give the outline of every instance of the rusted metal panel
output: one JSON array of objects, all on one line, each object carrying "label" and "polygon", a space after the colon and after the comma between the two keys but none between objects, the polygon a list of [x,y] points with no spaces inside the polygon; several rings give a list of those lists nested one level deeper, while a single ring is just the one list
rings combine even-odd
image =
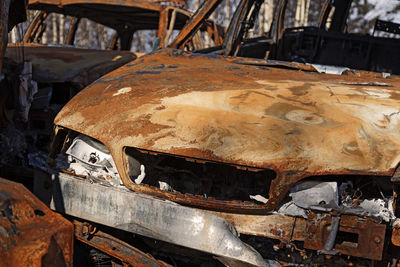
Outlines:
[{"label": "rusted metal panel", "polygon": [[0,178],[0,266],[72,266],[73,260],[73,225],[59,214],[54,213],[41,202],[36,197],[20,184],[19,184]]},{"label": "rusted metal panel", "polygon": [[48,13],[46,12],[40,12],[34,19],[29,27],[25,33],[23,41],[23,43],[31,43],[38,32],[38,31],[40,28],[41,23],[48,17]]},{"label": "rusted metal panel", "polygon": [[[56,124],[92,137],[104,143],[111,153],[125,185],[135,191],[153,194],[183,203],[207,201],[201,198],[185,201],[188,197],[183,197],[134,184],[129,177],[124,160],[124,147],[131,147],[209,161],[221,162],[238,166],[274,170],[278,176],[272,180],[269,201],[264,205],[258,205],[255,209],[271,210],[278,205],[295,182],[306,177],[317,175],[335,175],[346,174],[391,176],[400,160],[400,134],[397,129],[400,118],[398,108],[400,80],[394,76],[388,79],[349,73],[342,75],[331,75],[288,69],[245,65],[230,63],[223,59],[166,49],[144,57],[105,76],[95,82],[68,103],[55,119]],[[242,203],[233,204],[226,209],[236,210]]]},{"label": "rusted metal panel", "polygon": [[165,263],[157,260],[150,255],[145,253],[130,245],[110,235],[99,230],[91,224],[84,222],[84,223],[74,220],[75,237],[79,240],[107,254],[120,260],[125,264],[130,264],[130,266],[147,267],[167,267],[171,265]]},{"label": "rusted metal panel", "polygon": [[299,218],[277,214],[260,215],[240,214],[234,213],[216,212],[205,210],[203,212],[211,213],[223,218],[232,224],[239,233],[249,235],[261,236],[284,241],[288,243],[295,241],[303,241],[307,235],[306,228],[306,219],[302,218]]},{"label": "rusted metal panel", "polygon": [[[50,83],[57,82],[71,82],[86,85],[107,73],[127,63],[136,59],[136,54],[126,51],[112,51],[83,49],[63,47],[50,47],[42,45],[27,44],[25,45],[9,45],[6,52],[6,56],[18,62],[23,60],[32,62],[33,66],[33,79],[38,82]],[[22,49],[25,52],[21,53]],[[22,54],[24,58],[22,60]]]},{"label": "rusted metal panel", "polygon": [[396,221],[393,226],[392,235],[391,239],[392,243],[396,246],[400,246],[400,222],[398,221]]},{"label": "rusted metal panel", "polygon": [[[334,248],[338,253],[377,260],[381,260],[385,241],[386,225],[378,223],[374,218],[361,218],[356,216],[346,215],[342,215],[340,219],[339,232],[336,238],[336,244]],[[316,214],[311,212],[307,221],[307,235],[303,246],[308,249],[318,250],[322,250],[330,232],[332,218],[331,214]],[[345,238],[341,238],[341,234],[345,236]]]}]

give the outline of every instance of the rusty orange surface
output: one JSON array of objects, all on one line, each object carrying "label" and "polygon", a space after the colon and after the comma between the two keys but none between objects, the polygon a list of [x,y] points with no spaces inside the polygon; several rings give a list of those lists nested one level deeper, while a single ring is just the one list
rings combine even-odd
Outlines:
[{"label": "rusty orange surface", "polygon": [[[339,229],[340,232],[336,238],[334,249],[341,254],[348,255],[376,260],[382,260],[382,256],[385,244],[386,225],[371,217],[363,218],[352,215],[341,215]],[[316,250],[324,249],[324,246],[329,236],[332,219],[332,214],[317,214],[311,211],[308,216],[306,232],[306,237],[304,241],[304,248]],[[351,239],[340,238],[343,233],[352,234],[355,238]]]},{"label": "rusty orange surface", "polygon": [[400,93],[400,79],[394,76],[386,79],[360,73],[341,75],[331,75],[304,71],[270,67],[254,66],[231,63],[221,58],[202,56],[170,49],[166,49],[139,59],[101,78],[84,90],[64,107],[55,120],[56,124],[90,136],[103,142],[112,154],[125,185],[130,189],[141,192],[151,191],[135,184],[129,179],[124,161],[124,146],[194,158],[262,169],[273,169],[277,175],[271,185],[269,202],[262,208],[269,210],[277,205],[295,182],[308,176],[338,174],[392,175],[400,159],[399,105]]},{"label": "rusty orange surface", "polygon": [[223,212],[217,212],[206,210],[202,210],[205,212],[211,213],[223,218],[233,225],[240,234],[260,236],[284,241],[289,243],[293,241],[304,241],[307,235],[306,226],[307,228],[307,221],[303,218],[299,218],[277,214],[259,215],[243,214],[239,214]]},{"label": "rusty orange surface", "polygon": [[24,187],[20,184],[0,178],[0,266],[73,266],[73,225],[59,214],[53,212]]},{"label": "rusty orange surface", "polygon": [[117,238],[99,230],[94,226],[86,222],[83,223],[78,221],[74,220],[75,236],[78,240],[91,246],[109,255],[118,259],[122,262],[124,266],[126,265],[138,267],[172,267],[172,266],[162,261],[157,260],[149,254],[147,254]]},{"label": "rusty orange surface", "polygon": [[124,51],[97,50],[68,47],[49,46],[32,44],[11,44],[7,47],[6,56],[17,62],[28,61],[32,62],[33,66],[33,81],[49,83],[58,82],[72,82],[86,85],[107,73],[127,63],[136,59],[137,57],[134,52]]},{"label": "rusty orange surface", "polygon": [[397,226],[393,228],[392,235],[392,243],[396,246],[400,246],[400,228],[398,224]]}]

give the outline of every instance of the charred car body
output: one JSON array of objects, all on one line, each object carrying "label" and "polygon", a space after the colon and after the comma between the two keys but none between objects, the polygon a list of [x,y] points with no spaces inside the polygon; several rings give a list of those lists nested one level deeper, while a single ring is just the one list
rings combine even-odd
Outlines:
[{"label": "charred car body", "polygon": [[[181,8],[183,3],[175,1],[162,3],[147,1],[86,1],[82,0],[76,1],[33,0],[28,2],[28,8],[39,12],[27,30],[22,44],[10,44],[6,52],[6,57],[16,62],[32,62],[32,79],[38,83],[37,103],[34,103],[31,122],[31,126],[44,133],[48,132],[55,115],[59,108],[81,89],[105,74],[137,58],[137,54],[129,51],[131,47],[133,32],[140,30],[158,30],[159,46],[164,47],[173,30],[180,30],[192,14]],[[78,27],[84,17],[94,22],[104,25],[113,29],[116,33],[106,50],[78,48],[74,46]],[[47,28],[47,24],[50,20],[51,14],[62,14],[70,17],[68,32],[63,44],[44,45],[40,43]],[[223,29],[210,22],[203,28],[212,34],[217,27],[220,33]],[[220,41],[222,37],[216,32],[215,40]]]},{"label": "charred car body", "polygon": [[[154,1],[89,1],[81,0],[75,1],[34,0],[27,1],[29,9],[38,11],[36,16],[27,29],[22,43],[7,45],[6,58],[9,62],[2,81],[0,122],[1,127],[5,125],[6,130],[0,129],[1,149],[0,174],[7,177],[14,176],[13,171],[18,166],[28,169],[27,175],[32,172],[29,166],[34,167],[45,160],[55,115],[74,95],[86,86],[103,75],[133,60],[144,53],[131,52],[132,35],[137,31],[144,30],[157,30],[157,38],[155,42],[161,47],[165,47],[171,38],[173,32],[182,28],[190,17],[191,13],[182,8],[184,2],[166,1],[162,3]],[[76,37],[81,25],[87,20],[103,25],[115,32],[107,49],[89,49],[80,47]],[[65,42],[51,44],[41,44],[45,33],[50,34],[49,23],[55,14],[62,14],[67,17]],[[217,44],[221,43],[223,35],[223,28],[208,20],[200,30],[209,34]],[[193,48],[201,48],[203,44],[198,34],[191,44]],[[18,129],[9,126],[11,121],[17,121]]]},{"label": "charred car body", "polygon": [[[244,264],[263,266],[282,263],[297,264],[366,264],[370,261],[397,264],[399,252],[399,219],[398,194],[400,151],[399,111],[400,79],[387,73],[376,73],[351,69],[346,66],[332,66],[279,61],[269,59],[285,59],[280,45],[293,30],[279,27],[279,18],[271,31],[277,38],[246,39],[262,1],[243,0],[239,4],[221,46],[193,53],[174,49],[164,49],[143,57],[104,76],[82,91],[65,106],[55,119],[56,130],[50,158],[52,169],[53,195],[46,198],[54,209],[80,218],[169,243],[209,253],[229,267]],[[183,48],[221,1],[213,0],[204,3],[172,43],[172,48]],[[396,72],[395,66],[377,64],[370,69]],[[46,197],[45,178],[39,178],[37,192]],[[344,1],[328,1],[323,11],[335,17],[329,10],[330,5],[339,5]],[[278,4],[278,19],[281,13],[286,0]],[[260,56],[246,56],[245,50],[255,52]]]}]

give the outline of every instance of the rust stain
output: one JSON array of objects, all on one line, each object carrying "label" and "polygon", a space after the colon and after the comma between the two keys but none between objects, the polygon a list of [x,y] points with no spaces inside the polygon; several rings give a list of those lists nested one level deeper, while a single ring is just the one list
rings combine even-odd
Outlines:
[{"label": "rust stain", "polygon": [[394,245],[396,246],[400,246],[400,226],[398,222],[393,228],[391,240]]},{"label": "rust stain", "polygon": [[205,210],[202,211],[211,213],[223,218],[232,224],[239,233],[249,235],[263,236],[264,237],[281,240],[288,242],[297,241],[304,241],[306,234],[306,219],[276,214],[260,215],[240,214],[220,212]]},{"label": "rust stain", "polygon": [[74,219],[75,236],[77,239],[107,254],[120,260],[126,265],[141,267],[171,267],[171,265],[165,263],[157,260],[150,255],[145,253],[117,238],[101,231],[93,225],[86,222],[80,222]]}]

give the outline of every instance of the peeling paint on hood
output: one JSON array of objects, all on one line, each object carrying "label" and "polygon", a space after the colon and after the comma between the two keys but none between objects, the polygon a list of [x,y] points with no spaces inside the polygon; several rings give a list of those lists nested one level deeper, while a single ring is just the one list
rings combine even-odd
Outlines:
[{"label": "peeling paint on hood", "polygon": [[[273,169],[277,174],[294,175],[304,177],[313,175],[348,174],[392,175],[400,159],[400,104],[400,79],[393,76],[389,79],[375,78],[373,74],[363,73],[344,75],[331,75],[269,67],[252,66],[230,63],[223,59],[166,49],[136,60],[101,78],[74,97],[62,110],[55,119],[56,124],[98,139],[106,145],[113,155],[119,171],[123,173],[122,152],[125,146],[178,155],[251,167]],[[389,86],[353,85],[361,82],[384,83]]]}]

